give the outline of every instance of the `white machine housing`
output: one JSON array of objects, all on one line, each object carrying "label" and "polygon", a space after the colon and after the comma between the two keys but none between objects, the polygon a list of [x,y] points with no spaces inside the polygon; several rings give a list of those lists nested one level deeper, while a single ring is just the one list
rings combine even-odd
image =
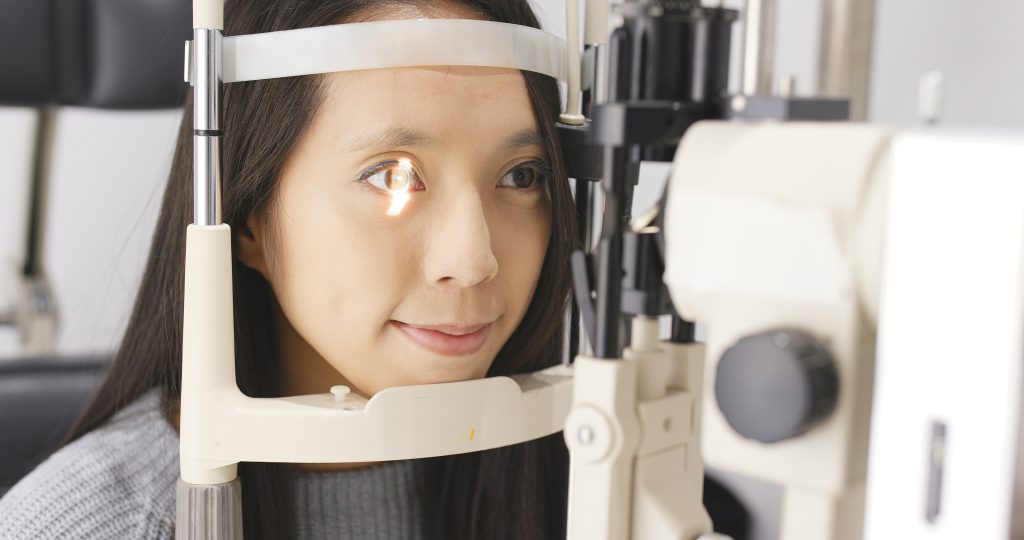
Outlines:
[{"label": "white machine housing", "polygon": [[[863,125],[810,123],[752,124],[709,122],[691,127],[676,153],[666,217],[666,280],[675,304],[685,318],[705,324],[708,328],[706,361],[703,451],[708,465],[785,486],[781,537],[787,540],[860,539],[863,509],[874,346],[873,325],[877,294],[878,261],[887,153],[892,134],[888,129]],[[770,445],[744,438],[733,430],[715,403],[714,376],[722,352],[745,336],[778,328],[799,328],[812,334],[829,347],[835,360],[839,382],[838,401],[832,415],[804,435]]]},{"label": "white machine housing", "polygon": [[934,131],[902,135],[893,144],[887,235],[885,283],[878,329],[878,346],[865,539],[911,538],[925,540],[1024,538],[1024,447],[1021,443],[1024,385],[1024,164],[1024,134]]},{"label": "white machine housing", "polygon": [[[708,122],[689,130],[675,159],[666,220],[667,282],[678,309],[708,327],[703,445],[706,462],[718,468],[782,485],[785,491],[780,539],[1013,538],[1020,536],[1024,485],[1021,426],[1024,247],[1024,137],[899,133],[885,128],[851,124],[745,124]],[[723,351],[747,335],[782,327],[796,327],[811,332],[830,348],[839,371],[839,401],[833,413],[802,436],[767,445],[739,436],[713,401],[716,366]]]}]

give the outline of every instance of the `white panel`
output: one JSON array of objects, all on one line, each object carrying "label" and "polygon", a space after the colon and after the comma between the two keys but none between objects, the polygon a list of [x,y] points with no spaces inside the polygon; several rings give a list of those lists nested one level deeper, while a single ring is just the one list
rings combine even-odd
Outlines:
[{"label": "white panel", "polygon": [[[905,137],[895,150],[885,290],[880,323],[869,481],[867,538],[874,540],[901,538],[957,540],[967,538],[983,540],[1007,539],[1021,385],[1022,277],[1022,243],[1024,239],[1024,141],[922,135]],[[948,424],[941,510],[935,525],[927,523],[925,515],[932,421]]]}]

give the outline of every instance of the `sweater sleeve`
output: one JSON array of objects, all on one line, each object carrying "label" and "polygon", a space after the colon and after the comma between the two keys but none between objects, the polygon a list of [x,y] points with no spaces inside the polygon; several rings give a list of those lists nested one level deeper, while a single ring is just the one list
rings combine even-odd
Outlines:
[{"label": "sweater sleeve", "polygon": [[40,539],[170,539],[173,535],[175,485],[178,475],[178,441],[176,435],[153,404],[159,401],[151,394],[124,410],[108,424],[86,435],[58,451],[12,488],[0,501],[0,540]]}]

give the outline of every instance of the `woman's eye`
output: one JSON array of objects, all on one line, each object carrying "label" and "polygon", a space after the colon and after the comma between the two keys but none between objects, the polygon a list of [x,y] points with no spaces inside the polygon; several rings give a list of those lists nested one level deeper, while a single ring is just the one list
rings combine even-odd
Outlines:
[{"label": "woman's eye", "polygon": [[408,160],[403,160],[390,161],[382,163],[370,168],[361,175],[360,181],[369,185],[385,193],[415,191],[423,190],[423,185]]},{"label": "woman's eye", "polygon": [[550,174],[550,166],[543,162],[535,161],[520,165],[506,173],[499,181],[499,187],[529,190],[539,188]]},{"label": "woman's eye", "polygon": [[377,191],[390,196],[390,204],[386,213],[390,216],[396,216],[400,214],[411,199],[410,192],[424,190],[423,184],[419,179],[409,160],[405,158],[400,159],[380,163],[366,170],[360,175],[359,182],[369,186]]}]

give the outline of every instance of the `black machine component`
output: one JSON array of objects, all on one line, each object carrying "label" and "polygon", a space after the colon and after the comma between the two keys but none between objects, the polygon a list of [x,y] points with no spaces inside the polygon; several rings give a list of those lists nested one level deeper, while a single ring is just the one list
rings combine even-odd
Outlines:
[{"label": "black machine component", "polygon": [[[674,102],[681,108],[692,109],[691,123],[704,118],[722,118],[721,99],[727,95],[732,30],[733,24],[738,18],[738,11],[719,8],[703,8],[699,0],[666,0],[662,1],[627,1],[622,6],[623,26],[612,35],[612,61],[617,63],[610,71],[615,82],[610,101],[625,102],[635,107],[641,102]],[[671,162],[680,134],[668,135],[657,141],[628,141],[645,147],[632,150],[642,160]]]},{"label": "black machine component", "polygon": [[[601,237],[596,251],[588,257],[579,252],[572,259],[577,302],[597,358],[620,358],[624,342],[622,315],[658,315],[673,312],[661,279],[663,268],[655,230],[629,232],[630,210],[641,160],[670,161],[684,130],[701,119],[725,118],[723,105],[727,90],[732,27],[739,14],[734,10],[701,7],[699,0],[631,1],[620,5],[624,23],[610,36],[608,102],[590,105],[593,122],[587,132],[587,142],[602,152],[601,179],[605,200]],[[675,319],[673,339],[693,341],[692,325]],[[577,163],[586,157],[569,157],[569,163]]]},{"label": "black machine component", "polygon": [[765,443],[775,443],[801,435],[830,415],[835,408],[838,399],[839,381],[837,369],[831,353],[818,339],[806,332],[794,329],[778,329],[745,337],[724,352],[718,366],[715,381],[715,392],[719,407],[731,427],[742,436]]},{"label": "black machine component", "polygon": [[587,143],[587,134],[589,130],[589,124],[577,126],[558,123],[558,129],[559,141],[566,160],[566,171],[568,177],[580,180],[579,184],[586,186],[584,181],[593,182],[599,181],[602,175],[601,166],[601,153],[600,148]]},{"label": "black machine component", "polygon": [[623,262],[622,313],[629,315],[658,316],[674,313],[667,288],[663,282],[664,263],[657,245],[657,230],[652,228],[647,231],[630,231],[623,235]]},{"label": "black machine component", "polygon": [[737,95],[730,98],[725,107],[726,117],[734,119],[757,120],[755,119],[837,121],[849,120],[850,115],[850,100],[842,99],[812,98],[801,98],[761,95],[749,96]]},{"label": "black machine component", "polygon": [[[739,16],[736,10],[701,6],[700,0],[627,0],[617,7],[624,23],[612,33],[609,41],[607,102],[588,104],[593,124],[576,128],[560,126],[573,178],[600,181],[605,198],[601,238],[593,254],[585,251],[572,259],[576,301],[597,358],[619,358],[627,339],[622,322],[623,315],[657,315],[673,312],[673,342],[693,341],[693,325],[677,317],[658,278],[663,270],[663,251],[651,249],[649,235],[660,245],[661,226],[643,233],[630,232],[628,224],[641,161],[671,161],[683,133],[697,121],[709,119],[845,120],[849,116],[849,100],[760,95],[727,95],[732,28]],[[576,182],[578,212],[592,189],[587,182]],[[582,212],[581,236],[591,217]],[[586,145],[579,145],[580,133],[586,133]],[[595,156],[599,151],[602,157],[600,165]]]}]

